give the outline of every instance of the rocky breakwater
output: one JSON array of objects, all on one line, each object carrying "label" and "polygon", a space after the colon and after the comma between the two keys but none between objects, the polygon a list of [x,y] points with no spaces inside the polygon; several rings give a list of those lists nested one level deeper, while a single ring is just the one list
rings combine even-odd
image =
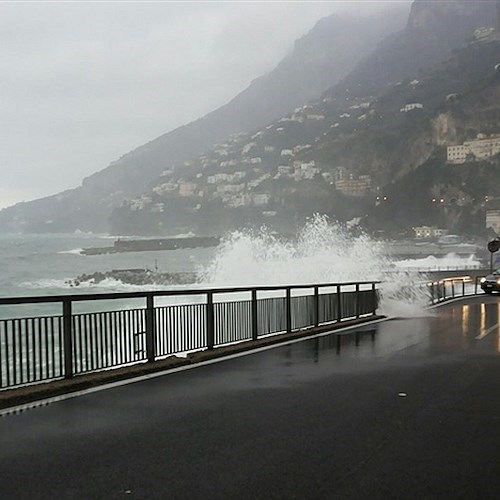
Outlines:
[{"label": "rocky breakwater", "polygon": [[135,285],[139,286],[146,285],[165,285],[163,286],[194,284],[198,281],[198,277],[197,273],[191,272],[164,272],[154,271],[147,269],[121,269],[123,270],[100,271],[89,274],[81,274],[74,279],[67,282],[71,287],[77,287],[81,285],[97,285],[107,280],[111,280],[118,281],[124,284]]}]

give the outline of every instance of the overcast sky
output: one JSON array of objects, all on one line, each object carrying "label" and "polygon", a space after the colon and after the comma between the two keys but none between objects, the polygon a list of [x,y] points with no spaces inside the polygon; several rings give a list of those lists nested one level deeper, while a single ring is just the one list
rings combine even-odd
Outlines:
[{"label": "overcast sky", "polygon": [[338,11],[350,10],[355,11],[387,7],[387,2],[112,2],[4,2],[0,1],[0,208],[78,186],[84,177],[102,169],[128,151],[174,128],[197,118],[227,102],[258,76],[271,70],[292,47],[293,41],[309,31],[320,18]]}]

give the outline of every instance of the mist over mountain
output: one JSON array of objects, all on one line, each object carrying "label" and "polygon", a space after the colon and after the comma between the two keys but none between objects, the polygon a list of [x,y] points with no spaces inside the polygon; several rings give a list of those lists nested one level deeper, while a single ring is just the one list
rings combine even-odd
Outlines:
[{"label": "mist over mountain", "polygon": [[17,204],[0,212],[0,229],[5,231],[42,232],[61,232],[77,230],[109,231],[108,217],[114,207],[119,206],[124,199],[130,198],[146,190],[149,184],[165,169],[188,160],[212,147],[232,134],[253,130],[287,113],[303,103],[315,98],[346,75],[362,57],[368,54],[374,45],[389,33],[403,27],[407,13],[407,5],[393,5],[388,13],[376,18],[354,18],[343,15],[334,15],[323,19],[306,35],[296,42],[291,52],[273,71],[254,80],[251,85],[227,104],[200,119],[172,131],[126,154],[103,170],[84,179],[81,187],[31,202]]},{"label": "mist over mountain", "polygon": [[386,38],[379,44],[375,51],[368,55],[346,78],[343,83],[353,91],[365,95],[378,92],[389,82],[397,82],[404,78],[417,76],[420,68],[428,67],[446,58],[452,49],[463,46],[472,36],[475,28],[494,25],[497,14],[496,2],[463,1],[415,0],[412,4],[408,20],[405,29]]},{"label": "mist over mountain", "polygon": [[[459,12],[468,18],[461,43],[437,62],[434,56],[426,66],[413,67],[413,74],[403,65],[398,73],[396,65],[385,82],[373,85],[363,62],[344,80],[323,94],[321,99],[313,101],[252,134],[243,134],[192,160],[182,171],[167,170],[153,184],[151,189],[115,210],[112,217],[112,229],[117,234],[132,231],[148,235],[186,230],[218,232],[244,225],[266,224],[288,232],[314,212],[325,213],[342,220],[361,217],[372,230],[378,229],[404,231],[413,224],[443,224],[453,230],[484,230],[484,208],[481,203],[485,196],[498,196],[493,178],[499,173],[496,156],[483,163],[473,160],[469,167],[449,166],[446,161],[446,148],[480,136],[494,136],[500,132],[500,113],[497,64],[500,53],[498,33],[491,24],[496,24],[495,7],[491,3],[489,13],[484,11],[471,23],[474,11],[460,5]],[[416,24],[422,37],[427,25],[422,19],[422,12],[413,10],[406,28],[397,37],[413,36]],[[414,45],[400,45],[398,58],[405,60],[422,49],[416,41]],[[372,54],[373,59],[386,58],[385,41]],[[413,197],[414,187],[409,179],[419,179],[419,197]],[[472,182],[475,173],[480,172],[481,182]],[[456,15],[455,4],[449,3],[450,13]],[[456,173],[463,187],[453,180]],[[436,199],[444,200],[438,208],[435,204]],[[393,61],[397,51],[390,54]]]},{"label": "mist over mountain", "polygon": [[[191,230],[201,234],[217,233],[243,226],[258,226],[265,224],[285,232],[292,232],[316,211],[344,221],[358,217],[372,232],[382,229],[388,233],[411,231],[413,225],[438,225],[460,232],[484,232],[484,199],[500,197],[500,189],[497,180],[500,173],[500,133],[500,35],[479,39],[461,49],[457,49],[444,61],[418,72],[418,78],[408,78],[396,83],[387,83],[377,96],[354,94],[342,83],[322,96],[254,133],[239,134],[183,166],[181,175],[175,169],[165,170],[149,190],[113,211],[112,228],[115,234],[172,234]],[[460,148],[468,140],[478,152],[479,157],[465,155],[459,163],[447,162],[448,147]]]},{"label": "mist over mountain", "polygon": [[[316,211],[342,220],[363,219],[373,231],[382,226],[390,228],[396,218],[400,229],[410,224],[436,222],[437,214],[453,228],[463,228],[467,210],[475,212],[475,227],[482,216],[477,203],[496,168],[495,158],[480,167],[483,182],[470,189],[444,186],[442,172],[457,173],[446,164],[446,147],[482,135],[498,135],[498,75],[496,71],[499,27],[498,2],[432,2],[415,0],[406,23],[400,21],[401,31],[390,30],[394,19],[342,22],[335,16],[321,20],[308,35],[297,41],[293,51],[272,72],[258,79],[228,104],[201,119],[173,131],[129,153],[104,170],[84,180],[80,188],[34,202],[20,204],[0,212],[0,226],[5,230],[40,231],[71,231],[75,229],[112,232],[116,234],[172,234],[189,231],[210,235],[240,226],[266,224],[287,232]],[[447,219],[426,201],[449,194],[449,199],[463,198],[462,210],[449,209]],[[412,195],[408,179],[415,177],[428,183],[421,187],[427,209],[417,210],[406,203]],[[364,39],[382,39],[382,31],[387,36],[370,50]],[[463,173],[461,182],[468,183],[470,170]]]}]

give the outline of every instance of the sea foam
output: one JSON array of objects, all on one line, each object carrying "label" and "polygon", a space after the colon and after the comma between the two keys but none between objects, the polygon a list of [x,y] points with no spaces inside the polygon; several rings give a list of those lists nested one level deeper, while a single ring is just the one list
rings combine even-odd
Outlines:
[{"label": "sea foam", "polygon": [[235,231],[225,236],[212,262],[199,272],[206,286],[247,286],[317,284],[368,281],[380,281],[381,301],[380,312],[393,316],[417,316],[426,314],[425,309],[429,301],[426,286],[419,286],[426,281],[424,276],[395,266],[384,250],[385,245],[372,239],[366,234],[354,234],[345,226],[324,216],[316,215],[309,220],[299,231],[295,241],[284,241],[264,227],[257,231]]}]

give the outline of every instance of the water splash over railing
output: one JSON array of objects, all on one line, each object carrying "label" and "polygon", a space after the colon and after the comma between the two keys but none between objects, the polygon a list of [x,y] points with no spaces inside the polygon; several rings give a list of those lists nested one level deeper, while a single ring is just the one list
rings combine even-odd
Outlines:
[{"label": "water splash over railing", "polygon": [[[311,329],[348,320],[357,320],[375,315],[378,305],[377,281],[252,287],[171,290],[104,294],[0,298],[0,305],[15,305],[28,307],[33,304],[49,303],[62,305],[62,314],[45,317],[22,317],[0,319],[0,390],[62,378],[70,378],[87,373],[158,360],[175,354],[215,348],[229,344],[261,339],[269,335],[284,334]],[[125,299],[144,300],[145,306],[118,310],[110,309],[87,312],[74,312],[74,304],[85,303],[122,304]]]},{"label": "water splash over railing", "polygon": [[265,227],[257,230],[246,230],[235,231],[226,235],[211,263],[198,272],[206,286],[247,286],[267,284],[294,283],[304,284],[325,281],[346,281],[369,280],[381,281],[381,311],[392,316],[417,316],[425,313],[428,302],[428,293],[415,287],[416,282],[425,280],[425,276],[417,271],[404,268],[398,268],[387,254],[387,243],[376,241],[366,234],[358,231],[354,233],[341,223],[334,221],[323,215],[314,215],[304,224],[293,241],[282,239]]}]

